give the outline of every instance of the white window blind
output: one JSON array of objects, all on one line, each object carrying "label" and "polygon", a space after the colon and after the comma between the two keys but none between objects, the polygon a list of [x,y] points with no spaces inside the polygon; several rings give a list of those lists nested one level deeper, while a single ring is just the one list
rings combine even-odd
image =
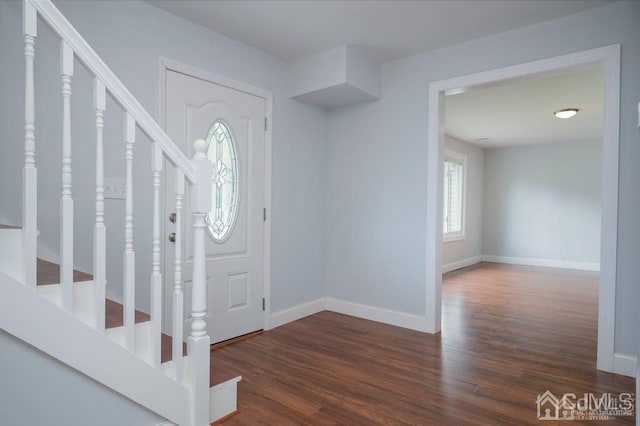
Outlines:
[{"label": "white window blind", "polygon": [[462,156],[445,155],[444,166],[443,217],[443,236],[463,236],[463,230],[464,186],[465,158]]}]

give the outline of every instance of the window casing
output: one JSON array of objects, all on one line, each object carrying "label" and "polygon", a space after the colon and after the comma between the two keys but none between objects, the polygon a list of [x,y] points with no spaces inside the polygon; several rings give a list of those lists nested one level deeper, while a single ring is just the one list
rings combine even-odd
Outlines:
[{"label": "window casing", "polygon": [[466,156],[456,152],[445,150],[444,162],[443,215],[443,242],[465,239],[465,201],[467,160]]}]

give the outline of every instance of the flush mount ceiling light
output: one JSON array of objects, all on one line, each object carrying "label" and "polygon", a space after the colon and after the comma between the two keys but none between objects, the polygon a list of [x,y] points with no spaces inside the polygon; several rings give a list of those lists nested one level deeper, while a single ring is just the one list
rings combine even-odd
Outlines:
[{"label": "flush mount ceiling light", "polygon": [[574,108],[568,108],[566,109],[558,110],[553,113],[555,117],[562,119],[567,119],[572,117],[576,115],[579,110],[580,109]]},{"label": "flush mount ceiling light", "polygon": [[444,94],[447,96],[456,95],[464,93],[466,93],[468,90],[469,89],[462,87],[458,88],[447,89]]}]

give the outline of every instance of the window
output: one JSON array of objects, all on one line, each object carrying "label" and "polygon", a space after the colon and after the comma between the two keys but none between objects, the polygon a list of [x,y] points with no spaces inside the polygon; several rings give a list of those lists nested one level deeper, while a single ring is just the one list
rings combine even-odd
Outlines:
[{"label": "window", "polygon": [[206,218],[206,222],[211,236],[216,243],[224,242],[230,235],[233,229],[237,213],[238,189],[238,175],[235,145],[229,129],[226,124],[219,120],[212,125],[208,133],[207,140],[209,144],[207,155],[212,164],[212,204],[211,209]]},{"label": "window", "polygon": [[465,205],[464,198],[466,178],[466,156],[450,151],[445,151],[444,165],[443,214],[443,241],[450,241],[464,239],[464,213]]}]

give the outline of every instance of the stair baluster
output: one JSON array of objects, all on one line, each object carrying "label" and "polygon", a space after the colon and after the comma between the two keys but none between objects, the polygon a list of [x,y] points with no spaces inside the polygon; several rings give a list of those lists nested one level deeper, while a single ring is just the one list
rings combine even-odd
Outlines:
[{"label": "stair baluster", "polygon": [[151,292],[151,331],[152,365],[157,367],[160,366],[161,356],[161,330],[162,308],[162,276],[160,270],[160,220],[161,180],[163,165],[163,154],[162,149],[157,143],[153,143],[152,154],[153,196],[153,232],[152,255]]},{"label": "stair baluster", "polygon": [[182,217],[184,190],[185,184],[184,175],[180,170],[176,169],[176,175],[175,189],[176,193],[175,246],[175,256],[174,287],[172,311],[172,357],[175,367],[175,379],[181,384],[184,378],[183,347],[184,301],[184,297],[182,281]]},{"label": "stair baluster", "polygon": [[106,268],[106,229],[104,221],[104,165],[103,144],[104,112],[106,108],[106,89],[104,84],[99,78],[94,77],[94,98],[96,137],[96,195],[93,262],[95,289],[95,298],[96,328],[104,334],[105,328]]},{"label": "stair baluster", "polygon": [[35,290],[36,286],[37,260],[36,262],[37,246],[37,170],[35,162],[35,150],[36,146],[35,135],[35,93],[34,84],[35,38],[37,34],[37,13],[32,3],[23,1],[23,31],[25,46],[25,134],[25,162],[23,170],[23,224],[23,251],[25,283]]},{"label": "stair baluster", "polygon": [[123,257],[123,272],[124,276],[123,287],[123,320],[125,345],[129,351],[135,352],[135,253],[133,247],[133,169],[134,147],[136,131],[136,123],[132,115],[128,111],[125,114],[125,124],[124,128],[126,172],[125,185],[125,245]]},{"label": "stair baluster", "polygon": [[63,305],[69,312],[74,312],[73,287],[73,275],[74,263],[73,259],[74,233],[74,202],[72,196],[71,123],[71,109],[70,105],[71,91],[71,80],[73,75],[74,59],[74,54],[69,44],[62,40],[60,46],[61,75],[62,79],[63,109],[62,144],[62,194],[60,204],[60,255],[61,259],[60,272],[60,281],[63,291]]}]

